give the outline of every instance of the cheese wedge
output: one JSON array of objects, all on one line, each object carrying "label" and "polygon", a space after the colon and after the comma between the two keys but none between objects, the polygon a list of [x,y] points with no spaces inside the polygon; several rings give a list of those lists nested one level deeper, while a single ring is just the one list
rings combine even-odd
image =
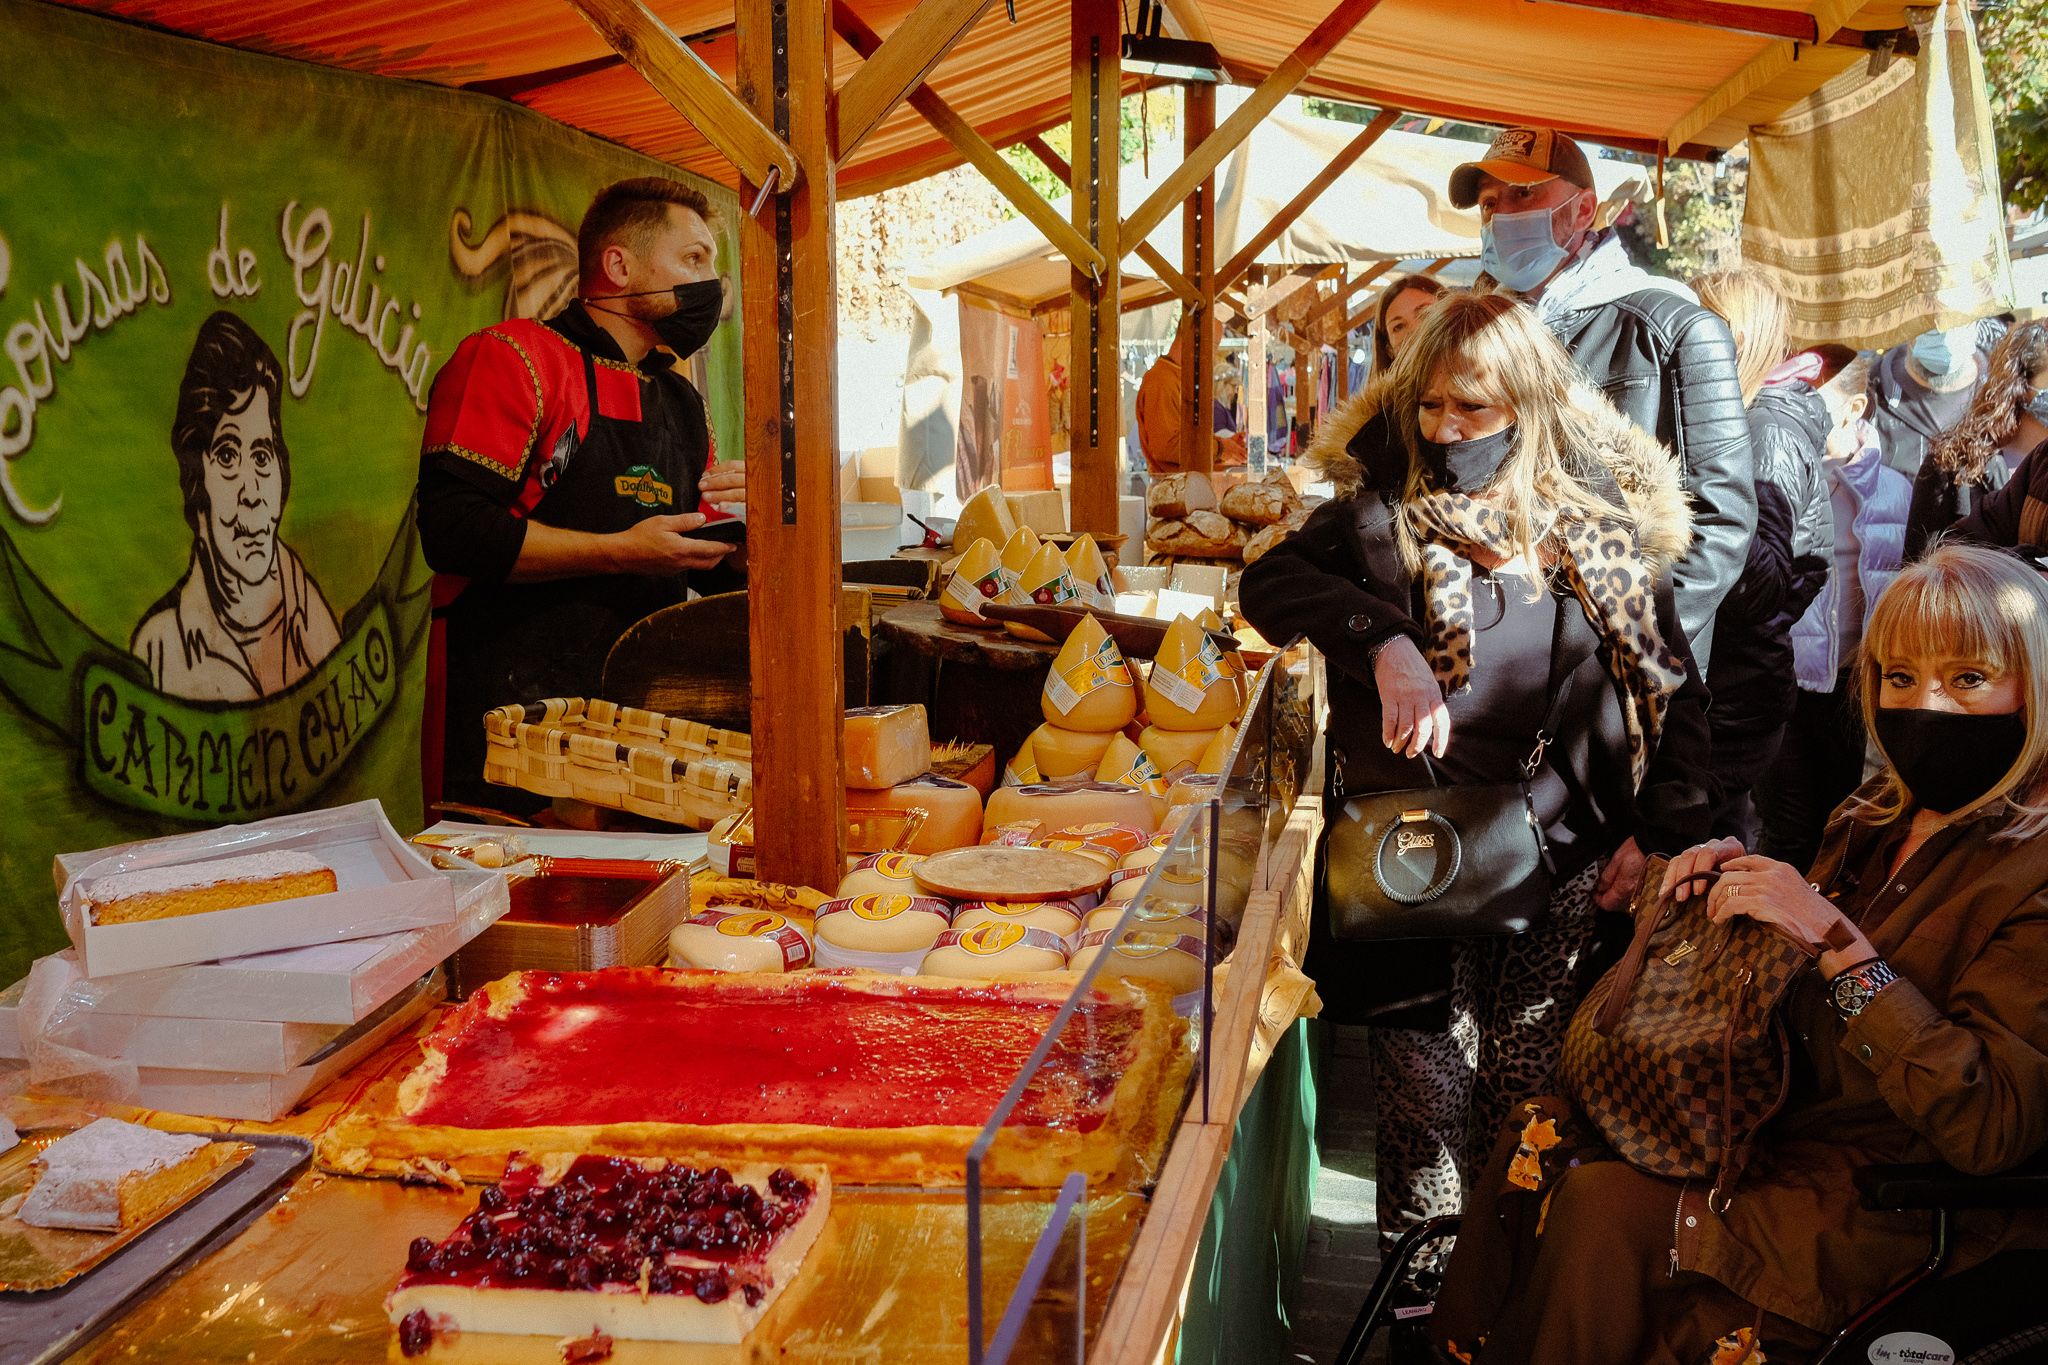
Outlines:
[{"label": "cheese wedge", "polygon": [[994,486],[975,493],[963,507],[954,527],[952,542],[956,548],[971,545],[974,540],[986,539],[996,546],[1005,545],[1018,529],[1003,493]]},{"label": "cheese wedge", "polygon": [[1195,621],[1182,615],[1169,626],[1145,685],[1146,709],[1153,726],[1164,730],[1213,731],[1238,717],[1242,703],[1234,676],[1217,645]]},{"label": "cheese wedge", "polygon": [[846,712],[844,726],[846,787],[877,791],[892,787],[930,770],[931,748],[925,710],[921,704],[859,708]]},{"label": "cheese wedge", "polygon": [[[1047,676],[1042,692],[1041,709],[1047,723],[1067,730],[1105,733],[1119,730],[1133,720],[1139,707],[1136,683],[1119,648],[1092,615],[1084,618],[1069,634]],[[1048,776],[1059,776],[1046,770],[1042,755],[1040,769]]]},{"label": "cheese wedge", "polygon": [[1109,568],[1093,535],[1085,532],[1077,537],[1066,553],[1066,559],[1084,604],[1103,610],[1112,610],[1116,592]]},{"label": "cheese wedge", "polygon": [[1113,740],[1118,737],[1114,730],[1100,732],[1071,730],[1049,723],[1040,726],[1031,735],[1025,747],[1034,756],[1032,781],[1055,782],[1077,777],[1092,777]]},{"label": "cheese wedge", "polygon": [[999,553],[992,542],[984,538],[974,541],[960,558],[940,598],[940,610],[943,618],[954,623],[969,626],[993,626],[981,616],[981,606],[1001,598],[1015,580],[1002,564]]}]

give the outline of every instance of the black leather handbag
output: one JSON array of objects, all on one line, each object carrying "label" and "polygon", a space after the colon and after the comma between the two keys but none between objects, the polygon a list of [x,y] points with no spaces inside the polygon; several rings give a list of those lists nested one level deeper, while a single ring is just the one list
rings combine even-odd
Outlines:
[{"label": "black leather handbag", "polygon": [[1425,754],[1422,761],[1431,785],[1352,796],[1332,815],[1324,833],[1322,897],[1334,939],[1352,941],[1492,936],[1525,933],[1547,921],[1556,872],[1530,788],[1554,736],[1561,704],[1560,647],[1566,603],[1562,603],[1552,637],[1547,694],[1551,703],[1516,782],[1443,786]]}]

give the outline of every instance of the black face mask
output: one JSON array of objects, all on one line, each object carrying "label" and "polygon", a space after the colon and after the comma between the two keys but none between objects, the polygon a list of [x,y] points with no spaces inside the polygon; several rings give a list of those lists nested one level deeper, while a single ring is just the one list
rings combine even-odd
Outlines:
[{"label": "black face mask", "polygon": [[1513,449],[1517,438],[1517,426],[1511,424],[1500,432],[1460,442],[1442,444],[1417,436],[1420,457],[1434,484],[1446,490],[1473,493],[1484,487],[1494,476]]},{"label": "black face mask", "polygon": [[608,296],[599,300],[585,299],[586,307],[622,314],[622,310],[602,306],[608,299],[672,294],[677,304],[673,312],[648,322],[662,344],[674,352],[678,359],[686,360],[706,345],[718,324],[723,307],[724,295],[722,280],[715,278],[678,285],[671,290],[655,290]]},{"label": "black face mask", "polygon": [[2025,712],[1994,715],[1979,715],[1920,709],[1877,709],[1874,729],[1881,749],[1915,800],[1925,808],[1945,815],[1973,803],[1998,783],[2020,757],[2026,738]]}]

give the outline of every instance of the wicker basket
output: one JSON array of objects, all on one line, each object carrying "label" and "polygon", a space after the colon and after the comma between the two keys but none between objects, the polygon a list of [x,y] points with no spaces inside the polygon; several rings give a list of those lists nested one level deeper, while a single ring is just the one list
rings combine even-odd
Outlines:
[{"label": "wicker basket", "polygon": [[701,830],[751,805],[751,736],[598,699],[566,698],[497,708],[484,715],[487,742],[485,776],[488,781],[551,797],[565,797]]}]

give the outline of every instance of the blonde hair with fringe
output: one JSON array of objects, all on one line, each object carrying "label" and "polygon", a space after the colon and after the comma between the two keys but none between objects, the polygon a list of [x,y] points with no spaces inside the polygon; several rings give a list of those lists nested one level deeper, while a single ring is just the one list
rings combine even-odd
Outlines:
[{"label": "blonde hair with fringe", "polygon": [[[1995,675],[2019,674],[2027,734],[2018,760],[1981,799],[1943,818],[1947,825],[2004,804],[2007,823],[1995,837],[2016,840],[2048,831],[2048,716],[2048,579],[2005,551],[1965,543],[1941,542],[1919,561],[1903,569],[1878,600],[1867,628],[1858,665],[1858,689],[1866,732],[1874,736],[1883,669],[1907,656],[1932,654],[1974,661]],[[1880,791],[1851,805],[1849,817],[1871,824],[1891,823],[1911,806],[1910,792],[1889,765]]]},{"label": "blonde hair with fringe", "polygon": [[1735,343],[1738,381],[1746,407],[1761,391],[1770,372],[1786,359],[1790,334],[1790,306],[1781,292],[1753,265],[1701,275],[1691,284],[1703,305],[1721,317],[1729,326]]},{"label": "blonde hair with fringe", "polygon": [[1412,574],[1421,568],[1421,535],[1413,504],[1427,491],[1420,453],[1419,403],[1440,368],[1446,373],[1452,397],[1506,410],[1517,424],[1516,445],[1482,494],[1504,513],[1515,551],[1540,566],[1539,547],[1561,519],[1632,518],[1626,508],[1595,491],[1601,465],[1583,421],[1571,406],[1570,395],[1583,381],[1566,352],[1528,308],[1505,294],[1451,294],[1430,308],[1395,363],[1383,409],[1410,456],[1400,512],[1394,520],[1397,545],[1404,565]]}]

